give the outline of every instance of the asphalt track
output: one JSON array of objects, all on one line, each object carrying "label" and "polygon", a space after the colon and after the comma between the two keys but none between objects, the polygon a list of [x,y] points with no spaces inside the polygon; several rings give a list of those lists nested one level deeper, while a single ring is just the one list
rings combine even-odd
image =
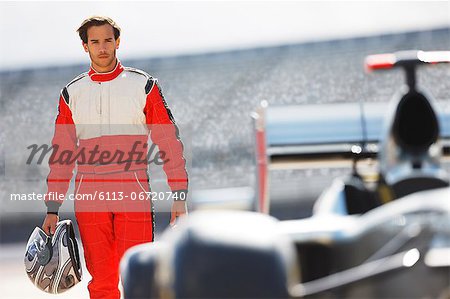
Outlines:
[{"label": "asphalt track", "polygon": [[37,299],[60,298],[74,299],[89,298],[89,295],[87,289],[87,285],[90,278],[89,272],[85,269],[84,258],[83,261],[83,281],[62,295],[51,295],[41,291],[32,284],[25,272],[23,261],[23,257],[25,252],[26,243],[13,243],[15,244],[2,245],[0,248],[0,262],[2,266],[0,268],[0,282],[1,298],[8,299]]}]

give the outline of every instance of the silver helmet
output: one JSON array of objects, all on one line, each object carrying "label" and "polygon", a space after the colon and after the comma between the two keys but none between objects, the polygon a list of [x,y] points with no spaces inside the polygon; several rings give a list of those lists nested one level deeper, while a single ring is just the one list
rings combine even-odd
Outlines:
[{"label": "silver helmet", "polygon": [[28,241],[24,261],[27,274],[36,287],[48,293],[55,294],[64,292],[72,287],[76,284],[81,281],[82,272],[79,255],[78,247],[72,223],[69,219],[58,222],[53,236],[49,236],[40,228],[36,226]]}]

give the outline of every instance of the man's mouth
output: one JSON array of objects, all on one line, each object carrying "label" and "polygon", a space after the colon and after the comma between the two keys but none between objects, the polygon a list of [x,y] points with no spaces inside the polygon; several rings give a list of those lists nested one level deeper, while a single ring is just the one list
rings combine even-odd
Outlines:
[{"label": "man's mouth", "polygon": [[108,55],[100,55],[99,58],[107,58],[110,56]]}]

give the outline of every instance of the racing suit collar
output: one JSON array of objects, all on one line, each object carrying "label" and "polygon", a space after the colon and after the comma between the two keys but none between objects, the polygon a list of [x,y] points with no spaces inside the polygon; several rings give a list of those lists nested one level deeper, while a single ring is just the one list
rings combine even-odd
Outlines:
[{"label": "racing suit collar", "polygon": [[95,70],[91,64],[88,74],[93,81],[98,82],[103,82],[112,80],[116,78],[123,70],[123,68],[119,60],[117,59],[116,65],[114,69],[112,71],[105,73],[100,73]]}]

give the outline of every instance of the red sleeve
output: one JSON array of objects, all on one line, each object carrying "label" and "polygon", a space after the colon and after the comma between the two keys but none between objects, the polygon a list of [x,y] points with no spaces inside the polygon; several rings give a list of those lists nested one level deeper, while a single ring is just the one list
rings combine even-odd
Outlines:
[{"label": "red sleeve", "polygon": [[179,136],[179,131],[170,110],[165,101],[160,88],[156,80],[154,86],[147,96],[144,111],[146,118],[146,122],[151,131],[150,135],[153,142],[158,145],[160,153],[165,153],[165,157],[161,160],[167,161],[162,165],[168,180],[168,184],[172,191],[187,191],[188,187],[188,177],[186,169],[186,162],[183,153],[183,145]]},{"label": "red sleeve", "polygon": [[[59,101],[58,113],[55,124],[55,130],[52,142],[52,155],[50,156],[49,163],[50,172],[47,178],[48,193],[53,192],[53,195],[58,194],[66,194],[72,177],[75,164],[76,156],[77,142],[76,131],[71,111],[63,96],[61,94]],[[49,201],[48,198],[55,198],[50,196],[46,198],[46,204],[48,208],[48,211],[57,212],[57,208],[62,204],[62,201]]]}]

